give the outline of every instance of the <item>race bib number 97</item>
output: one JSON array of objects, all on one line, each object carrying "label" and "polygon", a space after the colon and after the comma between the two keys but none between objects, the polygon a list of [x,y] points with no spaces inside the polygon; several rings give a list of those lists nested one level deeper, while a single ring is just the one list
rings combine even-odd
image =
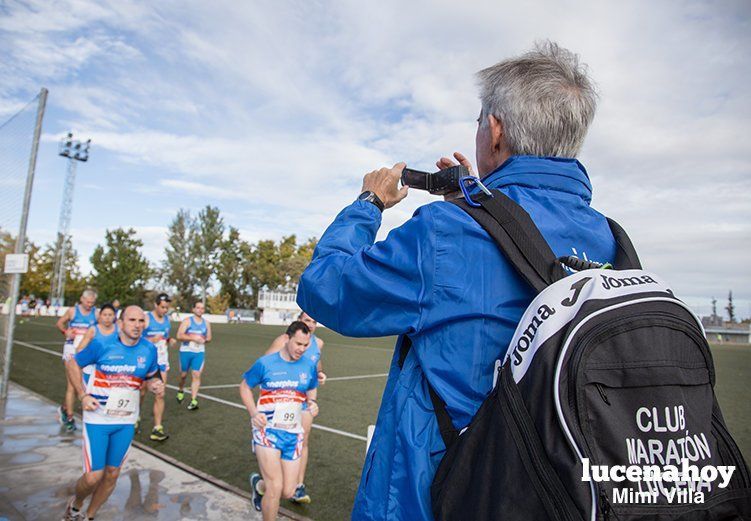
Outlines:
[{"label": "race bib number 97", "polygon": [[135,415],[138,411],[140,396],[139,390],[128,389],[124,388],[112,388],[109,394],[105,410],[105,414],[112,417],[127,418]]},{"label": "race bib number 97", "polygon": [[283,402],[275,405],[274,414],[272,420],[272,427],[274,428],[286,430],[299,430],[301,426],[301,422],[302,404],[295,402]]}]

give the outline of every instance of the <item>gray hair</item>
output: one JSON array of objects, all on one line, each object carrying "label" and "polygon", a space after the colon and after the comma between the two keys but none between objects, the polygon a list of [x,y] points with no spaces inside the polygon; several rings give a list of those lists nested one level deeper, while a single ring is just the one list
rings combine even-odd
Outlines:
[{"label": "gray hair", "polygon": [[87,289],[83,291],[81,296],[87,298],[92,298],[96,299],[98,294],[97,293],[94,289]]},{"label": "gray hair", "polygon": [[534,49],[518,57],[502,61],[477,73],[482,105],[482,125],[487,124],[487,115],[491,114],[502,122],[505,141],[512,155],[576,157],[580,150],[596,109],[597,97],[595,86],[588,76],[586,65],[580,64],[578,56],[550,41],[537,43]]}]

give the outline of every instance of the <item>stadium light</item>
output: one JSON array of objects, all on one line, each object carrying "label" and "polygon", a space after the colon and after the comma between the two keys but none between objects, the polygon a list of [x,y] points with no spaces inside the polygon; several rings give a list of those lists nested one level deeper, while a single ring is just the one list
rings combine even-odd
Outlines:
[{"label": "stadium light", "polygon": [[50,299],[53,305],[64,305],[65,270],[65,261],[67,254],[67,243],[66,238],[69,232],[72,210],[72,205],[77,161],[88,162],[91,138],[84,142],[73,139],[73,132],[69,132],[61,141],[59,148],[59,155],[68,158],[68,168],[64,186],[63,197],[59,219],[53,278],[52,277]]}]

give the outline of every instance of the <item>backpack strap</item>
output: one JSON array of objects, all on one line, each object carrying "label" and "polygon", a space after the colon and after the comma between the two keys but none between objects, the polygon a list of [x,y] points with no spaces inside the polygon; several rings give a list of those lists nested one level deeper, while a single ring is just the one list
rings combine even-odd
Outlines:
[{"label": "backpack strap", "polygon": [[482,194],[474,197],[474,202],[479,203],[482,207],[473,207],[463,198],[450,201],[461,208],[477,221],[495,241],[502,252],[522,278],[539,293],[548,286],[565,277],[566,273],[528,213],[518,204],[498,190],[492,190],[492,197]]},{"label": "backpack strap", "polygon": [[616,242],[616,257],[614,261],[614,266],[618,269],[642,269],[642,266],[633,244],[625,231],[617,222],[610,218],[607,218],[608,224]]},{"label": "backpack strap", "polygon": [[[441,436],[447,449],[458,439],[459,433],[453,424],[444,402],[426,379],[426,382]],[[402,338],[398,362],[400,369],[402,368],[407,355],[411,348],[412,344],[411,339],[405,335]]]}]

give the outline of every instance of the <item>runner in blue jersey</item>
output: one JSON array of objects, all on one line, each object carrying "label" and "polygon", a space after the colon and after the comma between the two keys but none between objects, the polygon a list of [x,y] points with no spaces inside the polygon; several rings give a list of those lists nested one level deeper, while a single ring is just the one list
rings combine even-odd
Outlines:
[{"label": "runner in blue jersey", "polygon": [[184,400],[184,386],[189,371],[191,376],[191,401],[187,408],[192,411],[198,409],[197,397],[201,382],[201,375],[204,367],[205,357],[205,344],[212,340],[212,332],[210,324],[202,318],[205,310],[204,302],[196,302],[193,308],[193,315],[184,319],[180,324],[177,335],[177,340],[182,342],[180,349],[180,376],[179,389],[176,397],[179,404]]},{"label": "runner in blue jersey", "polygon": [[[82,293],[78,304],[68,308],[58,320],[56,326],[65,337],[62,359],[65,365],[76,355],[76,349],[83,339],[90,327],[96,325],[98,313],[94,306],[97,296],[96,290],[88,289]],[[59,420],[70,433],[76,430],[74,415],[75,392],[72,382],[67,381],[64,402],[59,409]]]},{"label": "runner in blue jersey", "polygon": [[[144,332],[144,337],[155,345],[157,349],[159,367],[162,381],[168,383],[168,372],[170,368],[168,348],[176,342],[170,335],[171,329],[170,321],[168,316],[171,300],[166,293],[160,293],[155,299],[153,311],[148,313],[146,317],[146,328]],[[163,396],[156,395],[153,409],[154,425],[149,438],[154,441],[165,441],[170,437],[164,432],[163,417],[165,408]],[[142,392],[142,400],[144,395]]]},{"label": "runner in blue jersey", "polygon": [[[304,438],[303,419],[306,408],[313,417],[319,413],[316,399],[318,382],[316,364],[303,355],[310,345],[310,330],[302,321],[295,321],[287,329],[288,340],[280,351],[260,357],[244,375],[240,387],[241,398],[250,415],[253,432],[253,446],[262,475],[255,473],[249,476],[255,509],[263,511],[263,519],[267,521],[276,519],[281,497],[292,498],[298,481],[300,462]],[[260,396],[256,405],[252,390],[256,386],[260,386]]]},{"label": "runner in blue jersey", "polygon": [[[99,310],[97,324],[89,328],[83,339],[76,349],[76,354],[84,349],[95,339],[103,343],[116,335],[118,331],[116,320],[116,312],[114,306],[109,303],[105,303]],[[84,384],[87,384],[89,377],[94,371],[94,364],[82,368]]]},{"label": "runner in blue jersey", "polygon": [[[305,476],[307,467],[309,452],[309,442],[312,431],[313,417],[311,414],[304,414],[302,420],[304,431],[304,438],[298,482],[293,496],[291,499],[293,502],[306,504],[311,502],[311,498],[307,491],[305,484]],[[318,384],[323,385],[326,380],[326,375],[323,371],[322,360],[322,349],[325,343],[314,334],[317,327],[317,321],[302,311],[297,319],[307,325],[311,333],[310,345],[303,355],[316,365]],[[279,352],[290,338],[286,332],[277,337],[266,352],[268,354]]]},{"label": "runner in blue jersey", "polygon": [[[67,366],[68,375],[80,399],[84,413],[83,461],[85,470],[75,487],[75,495],[67,505],[64,520],[83,519],[83,504],[88,496],[92,495],[86,515],[89,519],[93,519],[114,488],[134,434],[134,424],[139,414],[140,388],[146,381],[150,390],[156,394],[164,393],[164,386],[159,376],[156,349],[151,343],[141,337],[145,324],[145,315],[139,306],[128,306],[122,314],[117,335],[103,340],[93,339]],[[95,364],[95,370],[84,387],[81,368],[91,364]]]}]

